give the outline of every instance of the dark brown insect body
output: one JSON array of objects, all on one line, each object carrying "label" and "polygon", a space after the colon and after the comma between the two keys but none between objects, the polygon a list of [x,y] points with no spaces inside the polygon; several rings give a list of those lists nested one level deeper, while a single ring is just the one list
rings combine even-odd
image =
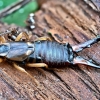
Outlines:
[{"label": "dark brown insect body", "polygon": [[[99,66],[95,64],[94,63],[82,58],[83,57],[77,56],[75,58],[74,53],[75,52],[76,52],[80,51],[85,48],[88,47],[94,43],[98,42],[99,40],[100,42],[100,37],[97,37],[95,38],[80,44],[79,45],[71,46],[69,43],[63,44],[57,42],[44,40],[40,40],[33,42],[14,42],[4,43],[0,44],[0,56],[4,56],[6,58],[11,60],[16,61],[22,62],[25,61],[25,63],[27,66],[34,67],[59,67],[63,65],[72,64],[83,64],[91,66],[98,68],[100,68],[100,66]],[[32,62],[35,60],[36,60],[36,62]]]},{"label": "dark brown insect body", "polygon": [[53,67],[54,64],[54,66],[59,65],[65,65],[69,63],[73,62],[73,55],[72,46],[71,48],[70,44],[66,43],[68,44],[59,44],[58,42],[44,41],[36,41],[38,42],[34,42],[34,46],[35,50],[34,53],[32,53],[29,57],[29,58],[36,59],[37,59],[37,62],[39,60],[41,62],[48,64],[48,65]]}]

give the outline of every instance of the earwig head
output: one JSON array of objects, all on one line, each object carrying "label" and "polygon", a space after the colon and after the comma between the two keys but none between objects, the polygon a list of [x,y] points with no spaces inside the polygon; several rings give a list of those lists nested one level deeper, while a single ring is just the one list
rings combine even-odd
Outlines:
[{"label": "earwig head", "polygon": [[3,43],[1,44],[0,45],[0,56],[6,56],[9,50],[9,44],[7,43]]}]

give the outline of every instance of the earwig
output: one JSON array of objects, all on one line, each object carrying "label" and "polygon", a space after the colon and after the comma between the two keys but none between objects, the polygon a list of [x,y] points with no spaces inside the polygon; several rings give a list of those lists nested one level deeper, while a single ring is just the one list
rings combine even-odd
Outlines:
[{"label": "earwig", "polygon": [[[74,53],[77,52],[78,52],[91,45],[99,41],[100,41],[100,37],[97,37],[95,38],[80,44],[73,46],[72,46],[68,43],[65,44],[56,42],[55,41],[43,40],[39,39],[35,41],[31,42],[23,42],[23,41],[3,43],[0,44],[0,56],[6,57],[8,59],[12,61],[25,62],[25,65],[31,67],[44,67],[49,68],[53,67],[66,66],[69,64],[81,64],[88,65],[93,67],[100,68],[100,66],[95,64],[94,63],[87,60],[79,56],[77,56],[75,57]],[[35,61],[37,62],[34,62]]]},{"label": "earwig", "polygon": [[[55,41],[50,41],[53,40],[47,37],[43,37],[39,38],[36,40],[32,42],[27,42],[28,38],[27,40],[28,36],[27,37],[26,33],[22,32],[16,36],[17,33],[19,33],[15,31],[10,33],[17,37],[14,40],[16,41],[6,42],[4,36],[3,38],[1,34],[0,41],[1,39],[0,48],[0,62],[1,62],[5,61],[5,57],[11,64],[13,64],[14,67],[22,72],[23,72],[33,79],[36,85],[39,85],[39,82],[32,76],[23,68],[24,66],[29,67],[43,67],[51,69],[59,68],[65,67],[70,64],[76,65],[77,64],[82,64],[91,66],[96,68],[100,68],[100,66],[95,64],[89,60],[89,61],[79,56],[75,56],[75,52],[78,52],[91,45],[99,41],[100,41],[100,37],[97,37],[95,38],[80,44],[73,46],[72,46],[68,43],[59,43]],[[22,41],[23,33],[26,38],[26,41]],[[21,64],[22,67],[18,66]],[[10,31],[7,31],[8,34]],[[12,38],[12,35],[11,36]]]}]

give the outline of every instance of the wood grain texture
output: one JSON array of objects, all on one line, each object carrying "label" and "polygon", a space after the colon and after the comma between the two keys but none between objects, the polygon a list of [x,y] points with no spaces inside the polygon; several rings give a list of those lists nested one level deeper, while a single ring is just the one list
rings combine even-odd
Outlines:
[{"label": "wood grain texture", "polygon": [[[66,66],[66,68],[62,68],[61,72],[54,70],[50,70],[39,68],[25,68],[28,73],[35,77],[39,83],[39,86],[36,86],[32,78],[30,77],[26,74],[17,70],[10,64],[6,61],[6,62],[0,64],[0,99],[3,100],[55,100],[99,100],[100,98],[100,69],[98,69],[83,65],[75,66],[69,65],[71,66]],[[33,41],[35,36],[46,36],[48,31],[51,32],[54,39],[58,41],[59,42],[68,42],[72,45],[73,45],[86,41],[95,37],[96,37],[96,35],[100,34],[99,30],[100,22],[99,14],[91,9],[88,5],[81,0],[55,0],[55,2],[52,0],[47,0],[47,2],[42,5],[39,11],[37,11],[35,15],[36,19],[36,27],[37,28],[32,31],[34,35],[31,40],[32,41]],[[77,54],[87,59],[92,59],[95,63],[100,65],[100,43],[97,43],[93,45],[92,44],[91,48],[88,48]],[[62,39],[60,39],[54,35],[58,33],[58,36]]]}]

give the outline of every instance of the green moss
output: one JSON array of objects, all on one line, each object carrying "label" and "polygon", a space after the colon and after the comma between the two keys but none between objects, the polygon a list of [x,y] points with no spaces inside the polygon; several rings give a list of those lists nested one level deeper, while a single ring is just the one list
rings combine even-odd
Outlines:
[{"label": "green moss", "polygon": [[[9,15],[7,17],[2,18],[2,20],[3,22],[7,22],[8,24],[14,23],[17,24],[18,26],[25,26],[25,21],[27,17],[32,12],[35,12],[37,9],[38,8],[38,5],[37,2],[35,0],[27,4],[27,5],[24,6],[24,7],[18,10],[15,12],[13,14]],[[14,0],[8,0],[8,1],[14,1]],[[15,0],[16,2],[17,0]],[[5,1],[5,0],[4,0]],[[7,0],[6,1],[7,1]]]}]

